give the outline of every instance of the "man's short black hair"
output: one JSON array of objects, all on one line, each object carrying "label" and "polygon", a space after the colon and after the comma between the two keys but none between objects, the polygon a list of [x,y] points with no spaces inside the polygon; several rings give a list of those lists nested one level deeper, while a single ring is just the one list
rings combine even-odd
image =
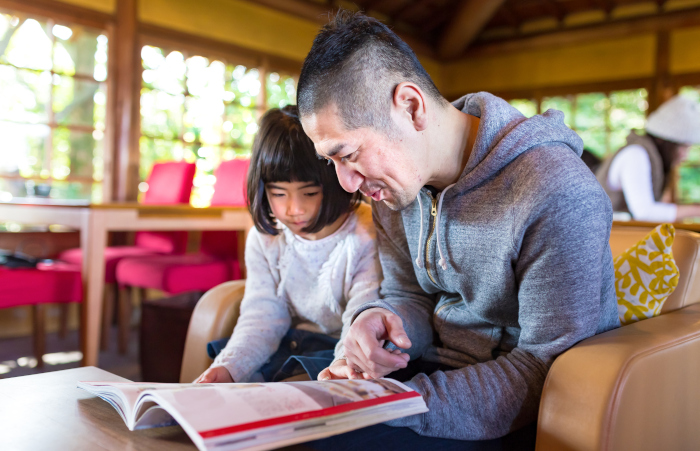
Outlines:
[{"label": "man's short black hair", "polygon": [[361,199],[360,192],[348,193],[340,186],[333,166],[317,157],[313,143],[303,131],[298,115],[297,107],[292,105],[279,109],[271,109],[264,114],[260,121],[260,128],[254,140],[247,182],[248,207],[256,227],[261,232],[276,236],[279,232],[265,192],[265,184],[276,182],[310,182],[322,187],[322,204],[318,216],[302,231],[306,233],[314,233],[333,223],[343,214],[355,208]]},{"label": "man's short black hair", "polygon": [[385,25],[375,19],[362,14],[341,10],[330,23],[324,26],[314,40],[312,47],[303,64],[297,88],[297,102],[301,116],[308,116],[331,104],[338,106],[340,119],[348,130],[364,127],[371,127],[381,130],[391,130],[390,106],[393,98],[394,90],[399,83],[406,81],[415,83],[430,97],[442,105],[446,102],[410,47]]}]

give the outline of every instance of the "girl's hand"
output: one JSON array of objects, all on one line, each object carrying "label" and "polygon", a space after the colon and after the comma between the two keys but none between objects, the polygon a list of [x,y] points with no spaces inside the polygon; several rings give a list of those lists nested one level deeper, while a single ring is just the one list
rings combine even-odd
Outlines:
[{"label": "girl's hand", "polygon": [[193,383],[232,383],[234,382],[228,370],[224,367],[214,367],[208,369],[197,378]]}]

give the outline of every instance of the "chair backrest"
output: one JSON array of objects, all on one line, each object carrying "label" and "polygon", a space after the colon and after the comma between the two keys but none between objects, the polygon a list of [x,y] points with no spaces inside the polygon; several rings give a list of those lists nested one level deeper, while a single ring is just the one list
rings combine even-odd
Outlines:
[{"label": "chair backrest", "polygon": [[[143,199],[143,204],[160,205],[183,204],[189,203],[196,166],[195,163],[181,162],[166,162],[154,164],[147,181],[148,187]],[[136,246],[164,253],[182,254],[186,251],[188,235],[186,231],[174,231],[172,232],[137,232],[135,240]]]},{"label": "chair backrest", "polygon": [[[672,249],[674,258],[680,273],[678,286],[672,295],[667,299],[662,308],[662,313],[666,313],[700,302],[700,277],[698,273],[700,266],[700,234],[685,230],[676,229],[675,239]],[[641,240],[652,230],[644,227],[614,226],[611,231],[610,242],[613,257],[616,257]]]},{"label": "chair backrest", "polygon": [[196,166],[194,163],[190,163],[183,161],[177,162],[166,162],[154,164],[147,181],[148,189],[145,193],[143,200],[143,204],[158,204],[162,205],[179,204],[185,204],[189,203]]},{"label": "chair backrest", "polygon": [[246,188],[247,174],[250,160],[246,159],[235,159],[222,162],[215,172],[216,181],[214,186],[215,190],[211,202],[211,206],[246,206]]},{"label": "chair backrest", "polygon": [[[215,172],[216,181],[214,187],[215,191],[210,206],[246,206],[246,184],[249,159],[235,159],[222,162]],[[230,231],[204,231],[202,235],[200,251],[205,254],[225,258],[235,258],[238,254],[238,233]]]}]

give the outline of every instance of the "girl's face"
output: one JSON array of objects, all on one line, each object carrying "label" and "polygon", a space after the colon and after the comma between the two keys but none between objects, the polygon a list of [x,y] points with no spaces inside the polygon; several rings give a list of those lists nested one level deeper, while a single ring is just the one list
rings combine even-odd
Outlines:
[{"label": "girl's face", "polygon": [[321,186],[311,182],[272,182],[265,185],[266,194],[272,212],[275,218],[300,237],[308,239],[314,239],[314,234],[305,233],[301,230],[311,224],[317,217],[321,207],[323,194]]}]

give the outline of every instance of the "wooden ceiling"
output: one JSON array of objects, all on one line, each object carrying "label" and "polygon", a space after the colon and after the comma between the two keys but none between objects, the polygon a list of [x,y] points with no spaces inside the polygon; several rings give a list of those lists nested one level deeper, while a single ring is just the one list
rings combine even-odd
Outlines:
[{"label": "wooden ceiling", "polygon": [[441,60],[450,60],[465,55],[466,50],[499,42],[505,42],[566,31],[614,26],[639,20],[668,22],[667,17],[676,17],[687,23],[691,15],[693,23],[700,23],[700,1],[686,0],[355,0],[351,2],[343,0],[251,0],[278,10],[321,22],[327,21],[328,15],[340,7],[348,9],[361,10],[387,23],[419,53]]}]

